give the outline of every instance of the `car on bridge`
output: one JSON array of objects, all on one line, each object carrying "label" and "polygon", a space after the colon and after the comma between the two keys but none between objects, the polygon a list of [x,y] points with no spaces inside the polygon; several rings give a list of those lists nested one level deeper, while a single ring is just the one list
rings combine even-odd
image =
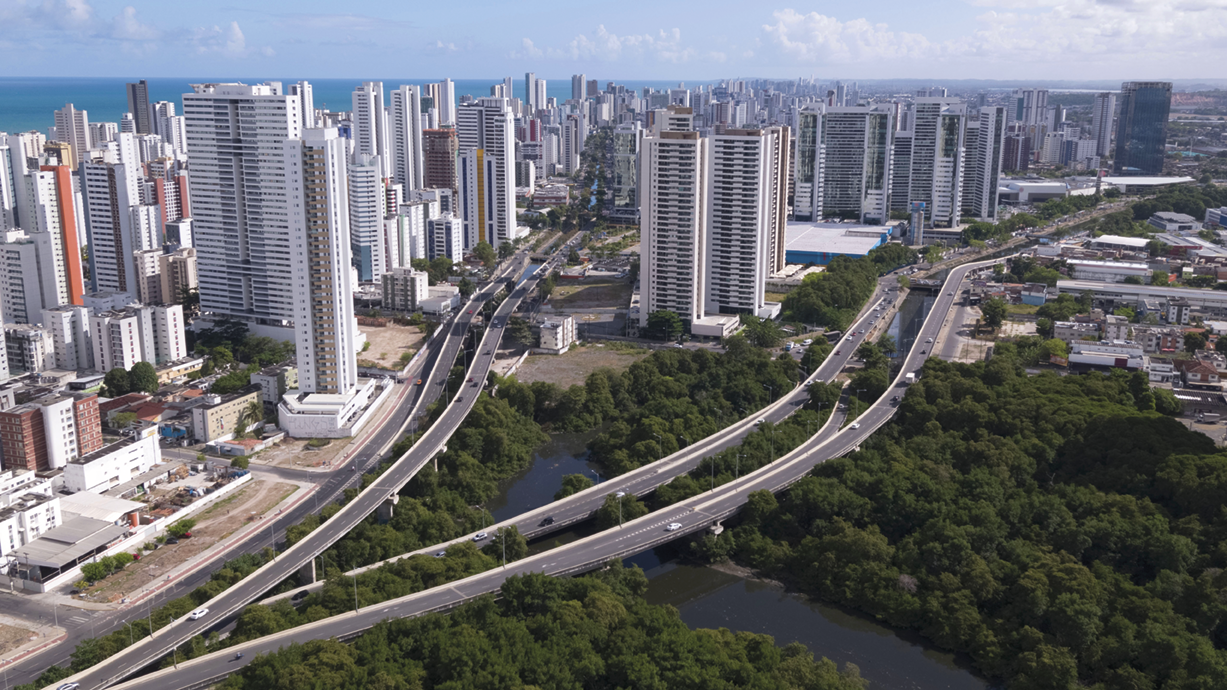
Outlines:
[{"label": "car on bridge", "polygon": [[475,542],[479,542],[485,540],[489,535],[485,532],[479,532],[471,539]]},{"label": "car on bridge", "polygon": [[188,614],[189,619],[193,620],[197,620],[201,618],[208,614],[209,610],[210,609],[202,607],[197,609],[193,611]]},{"label": "car on bridge", "polygon": [[666,528],[666,532],[671,532],[679,530],[682,528],[682,523],[670,523]]}]

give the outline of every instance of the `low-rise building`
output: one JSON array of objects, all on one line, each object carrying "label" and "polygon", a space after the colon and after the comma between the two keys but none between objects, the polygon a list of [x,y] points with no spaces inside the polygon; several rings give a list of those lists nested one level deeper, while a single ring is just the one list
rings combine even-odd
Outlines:
[{"label": "low-rise building", "polygon": [[427,288],[427,298],[421,301],[419,305],[424,314],[442,314],[458,307],[460,303],[459,289],[455,286],[441,284]]},{"label": "low-rise building", "polygon": [[1078,341],[1099,340],[1101,329],[1098,323],[1085,323],[1070,321],[1058,321],[1053,324],[1054,337],[1070,345]]},{"label": "low-rise building", "polygon": [[73,492],[86,491],[100,493],[126,482],[148,471],[161,462],[161,453],[157,432],[158,424],[146,424],[122,439],[71,461],[64,468],[65,489]]},{"label": "low-rise building", "polygon": [[159,384],[163,385],[175,382],[194,372],[200,371],[203,367],[205,359],[201,357],[187,357],[179,360],[170,362],[156,369]]},{"label": "low-rise building", "polygon": [[1202,361],[1177,359],[1173,364],[1179,372],[1183,381],[1186,386],[1207,389],[1221,390],[1222,386],[1218,371],[1215,367]]},{"label": "low-rise building", "polygon": [[1076,341],[1071,346],[1071,353],[1068,359],[1071,365],[1080,365],[1093,368],[1121,368],[1133,370],[1146,369],[1148,361],[1142,349],[1138,344],[1127,341],[1102,342]]},{"label": "low-rise building", "polygon": [[1100,261],[1086,260],[1067,260],[1067,264],[1071,267],[1073,276],[1076,280],[1085,280],[1122,283],[1128,278],[1135,278],[1140,280],[1144,283],[1150,283],[1152,272],[1146,263]]},{"label": "low-rise building", "polygon": [[38,537],[60,525],[63,519],[59,498],[53,492],[50,480],[38,479],[32,471],[5,471],[0,474],[0,559],[5,559]]},{"label": "low-rise building", "polygon": [[1227,227],[1227,207],[1222,207],[1218,208],[1207,208],[1205,216],[1204,225],[1208,228],[1220,228]]},{"label": "low-rise building", "polygon": [[1156,212],[1147,220],[1148,224],[1164,232],[1196,232],[1202,228],[1201,223],[1191,216],[1185,214],[1172,212]]},{"label": "low-rise building", "polygon": [[277,366],[267,367],[252,375],[251,384],[260,386],[262,402],[272,405],[276,405],[287,391],[298,387],[298,371],[296,366],[292,365]]},{"label": "low-rise building", "polygon": [[541,323],[540,330],[540,344],[538,350],[551,354],[560,354],[565,353],[576,339],[575,317],[569,316],[552,317]]},{"label": "low-rise building", "polygon": [[[250,403],[261,401],[262,389],[254,384],[241,390],[224,396],[214,394],[204,395],[204,403],[191,409],[193,431],[196,442],[203,443],[231,438],[236,431]],[[252,425],[244,425],[244,431]]]},{"label": "low-rise building", "polygon": [[47,329],[31,324],[7,323],[3,327],[9,373],[13,374],[28,373],[37,373],[50,369],[56,368],[56,361],[53,336]]},{"label": "low-rise building", "polygon": [[407,267],[396,267],[381,276],[382,286],[382,304],[385,309],[408,312],[418,309],[421,302],[428,297],[428,273]]}]

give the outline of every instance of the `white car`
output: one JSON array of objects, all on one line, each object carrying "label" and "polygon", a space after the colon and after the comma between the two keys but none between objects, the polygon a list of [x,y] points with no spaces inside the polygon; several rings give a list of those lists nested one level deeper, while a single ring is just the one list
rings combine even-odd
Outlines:
[{"label": "white car", "polygon": [[485,540],[489,535],[485,532],[480,532],[474,536],[473,539],[474,542],[479,542]]},{"label": "white car", "polygon": [[806,339],[801,343],[802,345],[803,346],[809,346],[813,343],[813,339]]},{"label": "white car", "polygon": [[860,428],[860,424],[856,422],[853,422],[850,426],[851,429],[858,429]]},{"label": "white car", "polygon": [[617,491],[615,495],[616,498],[622,498],[626,496],[626,492],[624,491]]},{"label": "white car", "polygon": [[188,618],[192,620],[197,620],[203,617],[208,614],[209,610],[208,608],[202,608],[197,609],[188,614]]},{"label": "white car", "polygon": [[760,417],[755,421],[755,425],[760,425],[766,422],[765,418]]},{"label": "white car", "polygon": [[926,343],[932,343],[933,341],[933,339],[931,337],[926,339]]},{"label": "white car", "polygon": [[666,528],[666,532],[671,532],[679,530],[683,527],[681,523],[670,523]]}]

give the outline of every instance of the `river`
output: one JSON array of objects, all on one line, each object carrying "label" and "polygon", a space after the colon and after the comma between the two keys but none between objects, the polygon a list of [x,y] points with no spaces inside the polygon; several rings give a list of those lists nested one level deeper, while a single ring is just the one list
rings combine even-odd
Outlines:
[{"label": "river", "polygon": [[[626,560],[626,564],[642,566],[649,579],[648,602],[675,606],[686,624],[693,628],[724,628],[772,635],[780,646],[799,641],[819,657],[827,657],[843,668],[846,663],[854,663],[873,690],[907,690],[940,688],[950,690],[988,690],[989,683],[973,674],[957,656],[933,648],[912,632],[895,630],[859,613],[823,604],[768,583],[719,570],[682,563],[672,548],[664,547],[639,554]],[[595,479],[586,446],[596,431],[582,434],[557,434],[535,451],[532,466],[500,483],[500,493],[485,505],[499,521],[551,502],[565,474],[583,473]],[[530,545],[530,552],[535,554],[591,534],[595,527],[591,522],[553,534]],[[916,312],[926,313],[932,298],[914,292],[899,321],[906,338]]]}]

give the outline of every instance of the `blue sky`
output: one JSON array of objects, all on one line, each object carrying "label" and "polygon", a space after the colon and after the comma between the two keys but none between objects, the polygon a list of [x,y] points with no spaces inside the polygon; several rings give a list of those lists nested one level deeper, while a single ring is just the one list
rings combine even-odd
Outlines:
[{"label": "blue sky", "polygon": [[1227,0],[981,0],[792,2],[784,0],[625,3],[542,0],[531,2],[337,2],[265,0],[252,3],[78,0],[0,0],[0,74],[7,76],[198,76],[288,73],[352,79],[393,73],[478,78],[523,74],[527,69],[554,80],[579,71],[600,79],[709,79],[734,76],[849,78],[1141,79],[1154,78],[1221,78],[1227,51]]}]

